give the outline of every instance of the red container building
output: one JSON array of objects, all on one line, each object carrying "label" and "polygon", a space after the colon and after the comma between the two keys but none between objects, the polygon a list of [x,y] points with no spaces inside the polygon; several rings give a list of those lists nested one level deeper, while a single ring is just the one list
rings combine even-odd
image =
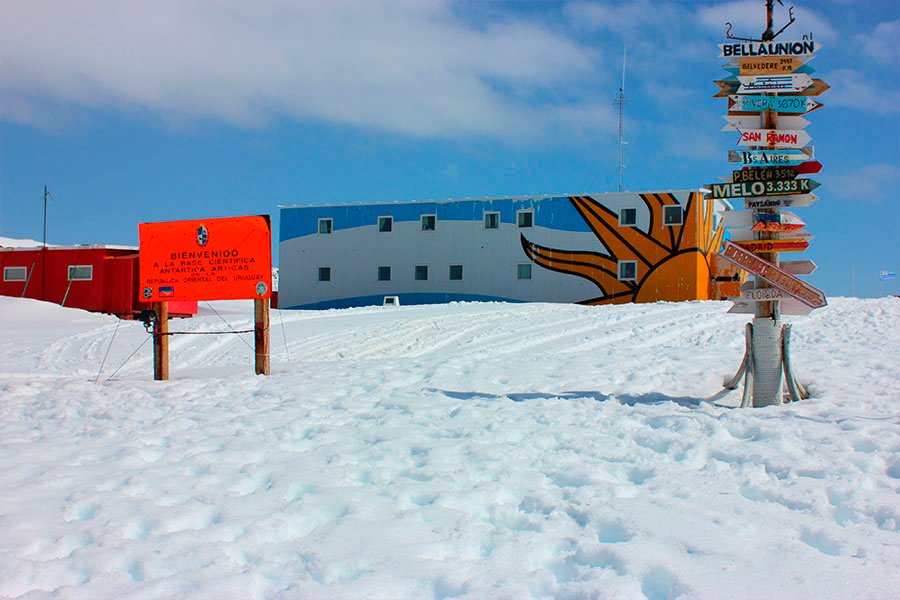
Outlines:
[{"label": "red container building", "polygon": [[[0,248],[0,267],[2,274],[0,281],[0,295],[31,298],[95,312],[114,314],[122,318],[132,318],[152,306],[141,298],[138,283],[138,249],[134,247],[96,245],[83,245],[70,247]],[[197,302],[169,302],[169,316],[189,317],[197,313]]]}]

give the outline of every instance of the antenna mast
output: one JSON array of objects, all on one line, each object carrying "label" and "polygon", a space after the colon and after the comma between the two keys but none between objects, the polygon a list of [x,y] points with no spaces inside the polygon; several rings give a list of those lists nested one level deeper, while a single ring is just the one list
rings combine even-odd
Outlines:
[{"label": "antenna mast", "polygon": [[617,96],[615,102],[618,106],[618,192],[624,191],[623,182],[624,161],[623,148],[625,143],[623,139],[623,107],[626,102],[625,91],[625,77],[626,67],[627,45],[623,46],[623,58],[622,81],[621,86],[618,90]]}]

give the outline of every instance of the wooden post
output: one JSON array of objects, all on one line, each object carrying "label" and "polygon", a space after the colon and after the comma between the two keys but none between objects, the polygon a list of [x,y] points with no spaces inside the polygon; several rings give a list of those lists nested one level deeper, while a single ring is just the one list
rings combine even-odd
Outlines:
[{"label": "wooden post", "polygon": [[254,299],[254,306],[255,328],[254,334],[255,342],[255,374],[270,375],[270,357],[269,353],[270,343],[269,329],[270,317],[269,299]]},{"label": "wooden post", "polygon": [[154,302],[153,307],[157,317],[157,322],[154,327],[153,351],[154,361],[154,380],[161,381],[169,380],[169,367],[168,334],[168,302]]}]

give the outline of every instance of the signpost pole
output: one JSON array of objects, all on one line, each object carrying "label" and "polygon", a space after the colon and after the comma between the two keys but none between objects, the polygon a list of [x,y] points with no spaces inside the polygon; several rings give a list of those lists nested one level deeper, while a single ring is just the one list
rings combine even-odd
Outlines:
[{"label": "signpost pole", "polygon": [[153,302],[153,308],[156,313],[157,321],[154,326],[153,335],[154,380],[161,381],[169,380],[169,373],[168,322],[168,302]]},{"label": "signpost pole", "polygon": [[255,327],[254,331],[255,345],[255,373],[258,375],[270,375],[270,337],[269,333],[270,327],[270,306],[269,299],[265,299],[254,299],[254,309]]}]

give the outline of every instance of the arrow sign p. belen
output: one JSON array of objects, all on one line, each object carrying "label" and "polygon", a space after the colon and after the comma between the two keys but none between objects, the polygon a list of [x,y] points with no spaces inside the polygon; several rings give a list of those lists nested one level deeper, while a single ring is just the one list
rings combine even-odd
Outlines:
[{"label": "arrow sign p. belen", "polygon": [[[757,129],[763,127],[762,114],[758,115],[726,115],[722,117],[728,122],[723,126],[722,131],[736,131],[750,129]],[[789,130],[801,130],[806,128],[810,123],[807,119],[797,116],[782,115],[778,117],[778,127]]]},{"label": "arrow sign p. belen", "polygon": [[821,106],[821,104],[806,96],[753,96],[732,95],[728,96],[733,105],[729,107],[729,111],[740,112],[762,112],[768,110],[784,113],[802,114],[810,112]]},{"label": "arrow sign p. belen", "polygon": [[811,137],[807,132],[800,130],[778,129],[745,129],[740,131],[741,136],[738,142],[738,146],[764,146],[778,148],[801,148],[807,145],[811,141]]},{"label": "arrow sign p. belen", "polygon": [[786,271],[731,242],[726,241],[720,255],[736,265],[761,278],[813,308],[818,308],[828,305],[824,293],[816,288],[792,275]]},{"label": "arrow sign p. belen", "polygon": [[805,147],[800,149],[770,150],[751,150],[741,151],[729,150],[728,158],[729,162],[737,162],[749,166],[790,166],[799,164],[808,160],[814,157],[814,151],[812,147]]},{"label": "arrow sign p. belen", "polygon": [[769,208],[806,207],[811,205],[818,201],[818,197],[814,194],[800,194],[798,195],[776,196],[771,197],[751,198],[745,198],[744,203],[744,207],[748,209],[765,209]]},{"label": "arrow sign p. belen", "polygon": [[786,75],[741,75],[737,77],[741,84],[737,90],[737,94],[750,94],[762,92],[800,93],[813,85],[813,79],[807,74],[788,74]]},{"label": "arrow sign p. belen", "polygon": [[708,185],[710,198],[717,199],[774,196],[797,194],[807,194],[821,185],[816,181],[804,178],[799,179],[729,183],[716,183]]},{"label": "arrow sign p. belen", "polygon": [[744,167],[741,169],[732,171],[732,181],[736,183],[746,182],[767,181],[783,181],[795,179],[798,177],[797,167],[782,166],[778,167]]}]

